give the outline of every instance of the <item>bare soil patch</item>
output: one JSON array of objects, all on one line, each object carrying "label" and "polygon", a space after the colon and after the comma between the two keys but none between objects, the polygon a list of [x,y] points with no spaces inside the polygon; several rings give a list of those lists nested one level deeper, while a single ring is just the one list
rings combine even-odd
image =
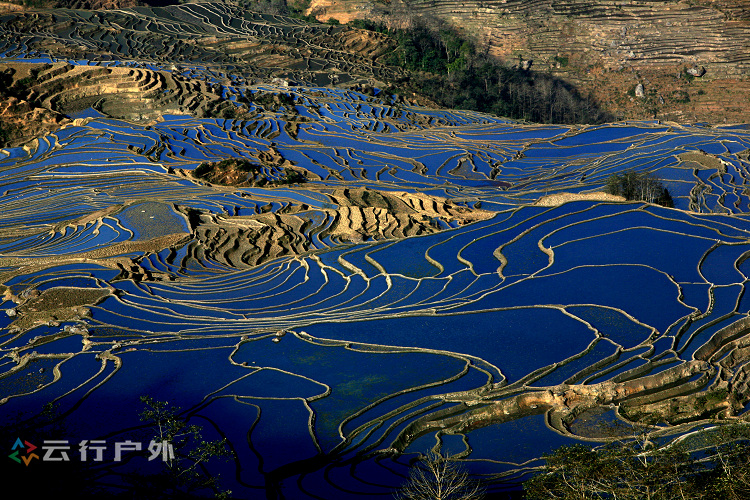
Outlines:
[{"label": "bare soil patch", "polygon": [[617,202],[623,202],[627,201],[624,197],[603,192],[594,192],[592,193],[558,193],[550,195],[545,195],[535,202],[534,205],[539,206],[554,206],[573,201],[594,201]]}]

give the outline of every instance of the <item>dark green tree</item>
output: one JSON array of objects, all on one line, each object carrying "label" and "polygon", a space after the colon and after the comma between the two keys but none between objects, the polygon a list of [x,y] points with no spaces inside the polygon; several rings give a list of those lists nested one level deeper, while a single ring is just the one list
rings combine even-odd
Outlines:
[{"label": "dark green tree", "polygon": [[613,174],[606,180],[606,191],[610,194],[621,196],[630,201],[634,200],[643,201],[656,204],[667,207],[674,207],[674,202],[668,190],[661,181],[655,174],[646,172],[639,172],[633,169],[626,170],[628,171]]}]

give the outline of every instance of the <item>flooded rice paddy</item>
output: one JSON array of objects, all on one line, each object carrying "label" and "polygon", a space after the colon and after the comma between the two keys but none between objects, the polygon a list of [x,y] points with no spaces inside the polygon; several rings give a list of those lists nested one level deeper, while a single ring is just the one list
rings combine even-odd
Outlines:
[{"label": "flooded rice paddy", "polygon": [[[388,103],[351,90],[263,84],[264,90],[290,94],[307,117],[290,136],[286,110],[265,110],[258,120],[204,119],[172,114],[152,125],[138,125],[89,113],[85,121],[70,125],[27,146],[0,151],[0,276],[5,292],[0,308],[0,414],[3,427],[50,423],[40,416],[50,403],[68,439],[126,439],[138,432],[142,394],[177,405],[211,437],[223,436],[231,442],[232,460],[216,467],[224,486],[239,497],[330,498],[389,497],[406,476],[409,460],[433,447],[464,461],[468,470],[499,490],[523,477],[555,446],[594,439],[567,408],[545,401],[505,418],[492,411],[515,398],[638,383],[686,370],[683,394],[674,378],[652,387],[647,403],[720,387],[735,390],[742,414],[744,366],[724,362],[743,337],[722,333],[750,313],[745,287],[748,279],[750,128],[706,127],[646,122],[585,126],[534,126],[470,112],[432,110]],[[443,196],[456,206],[494,212],[488,219],[466,224],[441,224],[441,231],[400,238],[340,239],[329,234],[335,189],[356,188]],[[307,246],[301,254],[280,254],[256,266],[231,265],[232,244],[197,239],[195,217],[231,224],[262,215],[281,217],[292,210],[306,222],[297,233]],[[284,187],[231,187],[208,184],[188,174],[202,162],[257,155],[271,149],[310,174],[306,184]],[[631,168],[652,170],[675,197],[674,210],[641,202],[573,201],[555,206],[533,205],[541,196],[602,191],[608,176]],[[710,414],[659,425],[658,434],[676,435],[715,416]],[[630,423],[620,410],[627,400],[603,397],[598,403],[612,422]],[[103,482],[123,484],[129,465],[108,463],[99,470]],[[251,21],[237,20],[221,29],[246,30]],[[251,89],[234,82],[225,86],[232,96]],[[5,57],[19,57],[23,47],[4,47]]]}]

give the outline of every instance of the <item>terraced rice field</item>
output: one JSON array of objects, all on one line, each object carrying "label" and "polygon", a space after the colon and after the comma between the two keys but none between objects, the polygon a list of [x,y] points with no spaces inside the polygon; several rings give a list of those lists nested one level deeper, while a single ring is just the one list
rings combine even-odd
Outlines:
[{"label": "terraced rice field", "polygon": [[[180,405],[191,422],[202,424],[207,438],[226,437],[232,445],[232,461],[215,466],[225,488],[242,498],[387,498],[404,479],[411,459],[433,447],[464,461],[469,471],[500,491],[538,467],[540,455],[562,444],[628,435],[651,416],[653,435],[668,438],[711,423],[715,417],[744,417],[750,397],[747,376],[750,301],[745,293],[750,251],[749,128],[633,122],[593,126],[535,126],[471,112],[432,110],[330,87],[227,83],[231,96],[261,91],[291,96],[303,120],[290,127],[290,111],[254,105],[258,115],[245,121],[174,114],[146,126],[94,114],[21,148],[0,152],[0,279],[5,291],[0,308],[0,419],[4,428],[47,428],[42,412],[50,402],[67,439],[118,441],[140,436],[140,395]],[[270,151],[307,175],[307,183],[282,187],[238,187],[213,185],[189,175],[202,161],[257,157]],[[608,176],[632,168],[654,171],[674,195],[675,209],[585,195],[601,191]],[[95,464],[98,481],[117,490],[139,457],[127,462]],[[209,82],[211,69],[195,65],[193,76]],[[264,174],[277,179],[280,169],[266,162]],[[135,49],[135,39],[124,37],[117,47]],[[220,30],[246,29],[248,21],[239,21]]]}]

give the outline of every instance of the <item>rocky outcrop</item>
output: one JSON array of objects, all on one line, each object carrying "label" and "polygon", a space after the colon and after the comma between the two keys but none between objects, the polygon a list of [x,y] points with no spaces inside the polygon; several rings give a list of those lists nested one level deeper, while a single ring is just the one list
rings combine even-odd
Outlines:
[{"label": "rocky outcrop", "polygon": [[64,115],[55,111],[38,106],[25,100],[7,96],[0,101],[0,147],[12,147],[21,145],[57,129],[72,121]]},{"label": "rocky outcrop", "polygon": [[206,259],[233,267],[252,267],[282,256],[304,255],[328,246],[401,238],[434,233],[458,224],[464,224],[493,217],[495,213],[455,205],[448,200],[434,196],[401,192],[383,192],[362,188],[358,189],[341,189],[329,195],[332,208],[311,209],[308,205],[288,206],[273,213],[230,217],[194,213],[191,217],[194,238],[188,245],[182,265],[186,267],[191,259],[197,261]]},{"label": "rocky outcrop", "polygon": [[248,187],[266,187],[304,183],[310,178],[319,177],[304,169],[296,167],[291,161],[285,159],[273,146],[266,151],[261,151],[254,155],[247,158],[233,158],[215,162],[204,162],[192,171],[181,171],[182,175],[190,176],[211,183],[225,186]]},{"label": "rocky outcrop", "polygon": [[56,287],[41,291],[34,289],[27,289],[18,297],[11,297],[19,305],[13,309],[13,315],[14,321],[10,327],[16,331],[24,331],[41,324],[56,326],[63,322],[77,321],[84,317],[90,316],[89,306],[97,304],[112,294],[112,290],[108,288],[92,289],[65,287]]}]

